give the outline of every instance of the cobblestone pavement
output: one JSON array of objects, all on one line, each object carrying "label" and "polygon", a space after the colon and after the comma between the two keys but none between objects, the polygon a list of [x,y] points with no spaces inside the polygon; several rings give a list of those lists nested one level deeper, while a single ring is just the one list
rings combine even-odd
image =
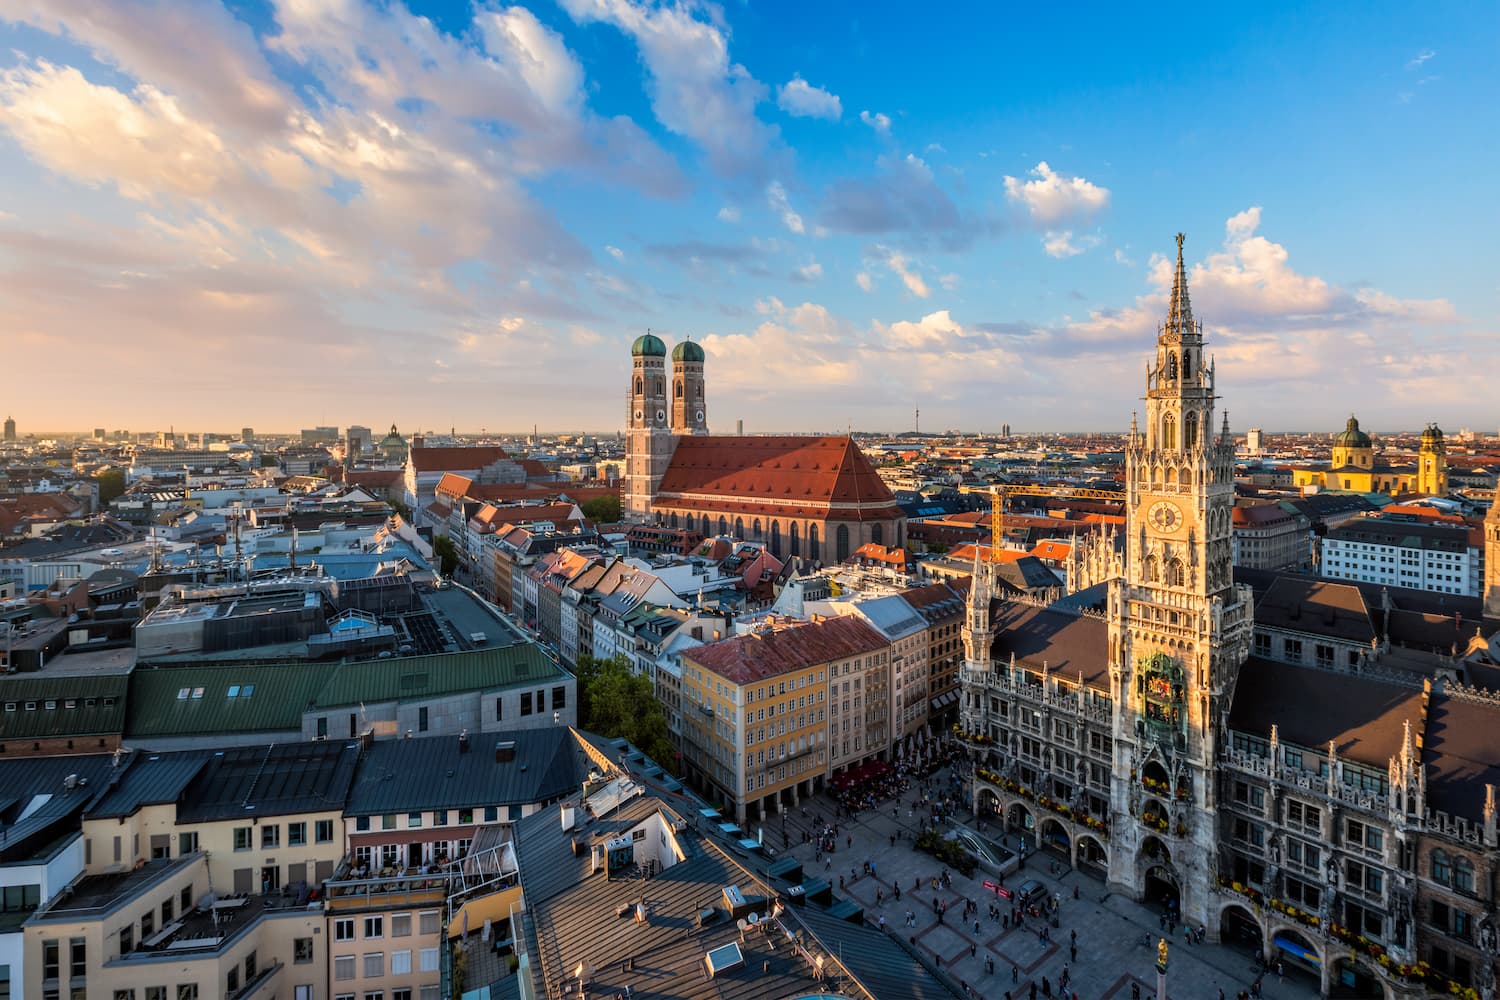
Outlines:
[{"label": "cobblestone pavement", "polygon": [[[893,802],[859,813],[852,822],[840,820],[835,854],[815,863],[815,845],[802,843],[803,834],[834,819],[834,800],[820,796],[786,812],[784,826],[790,854],[803,861],[806,874],[830,880],[838,897],[853,899],[865,907],[867,923],[878,925],[883,915],[887,928],[962,987],[987,1000],[1028,1000],[1033,984],[1041,997],[1045,977],[1055,998],[1064,968],[1068,971],[1072,995],[1080,1000],[1130,1000],[1134,983],[1147,1000],[1157,995],[1156,944],[1164,932],[1159,926],[1160,911],[1108,892],[1102,881],[1035,854],[1003,882],[1011,888],[1032,877],[1059,897],[1058,928],[1045,927],[1041,919],[1026,918],[1022,927],[1007,927],[987,914],[992,901],[1007,913],[1011,902],[982,887],[991,877],[979,868],[971,880],[953,872],[951,890],[931,887],[942,865],[911,847],[923,813],[909,808],[916,793],[908,791],[899,806]],[[1222,994],[1232,1000],[1255,980],[1254,955],[1217,943],[1186,944],[1180,927],[1170,946],[1167,992],[1170,1000],[1215,1000]],[[1317,977],[1288,968],[1284,980],[1270,973],[1261,984],[1267,1000],[1301,1000],[1320,996]],[[782,818],[772,817],[764,827],[767,844],[783,845]],[[965,898],[978,902],[978,919],[960,920]],[[935,775],[933,787],[949,787],[947,771]],[[949,905],[942,918],[934,911],[934,898]],[[873,863],[875,875],[863,875],[865,861]],[[987,971],[986,959],[993,960],[993,974]]]}]

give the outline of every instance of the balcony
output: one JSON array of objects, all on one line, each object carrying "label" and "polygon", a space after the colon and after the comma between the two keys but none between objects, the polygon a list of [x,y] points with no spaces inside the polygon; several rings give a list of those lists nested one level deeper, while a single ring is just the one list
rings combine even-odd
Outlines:
[{"label": "balcony", "polygon": [[335,876],[324,884],[328,911],[439,905],[446,899],[449,880],[459,863],[426,865],[415,868],[370,867],[346,857],[335,872]]}]

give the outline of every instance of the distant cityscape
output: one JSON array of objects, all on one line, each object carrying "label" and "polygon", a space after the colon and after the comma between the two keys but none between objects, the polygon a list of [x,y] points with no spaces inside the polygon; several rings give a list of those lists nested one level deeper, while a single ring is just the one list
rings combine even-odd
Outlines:
[{"label": "distant cityscape", "polygon": [[[658,915],[689,905],[698,937],[659,995],[693,995],[754,959],[765,973],[745,996],[790,996],[801,980],[876,996],[870,982],[906,982],[916,994],[952,989],[953,964],[916,941],[882,953],[884,894],[816,877],[839,837],[808,823],[809,806],[854,811],[949,767],[954,791],[927,848],[998,889],[1030,856],[1240,948],[1325,995],[1491,994],[1500,758],[1489,736],[1500,723],[1500,439],[1428,428],[1372,436],[1355,417],[1323,434],[1237,433],[1214,413],[1220,388],[1203,358],[1179,244],[1174,293],[1150,354],[1144,408],[1121,434],[800,436],[710,433],[713,361],[697,344],[641,335],[621,357],[625,430],[595,435],[490,435],[321,427],[284,435],[106,431],[44,439],[6,422],[0,463],[0,856],[5,905],[0,941],[17,995],[47,997],[106,981],[117,997],[249,996],[274,981],[305,997],[560,996],[549,983],[627,982],[631,965],[577,915],[624,913],[650,940],[679,940]],[[586,727],[608,707],[595,680],[604,663],[642,682],[665,741],[651,749]],[[780,934],[811,964],[771,957]],[[786,820],[807,830],[796,855]],[[747,913],[769,929],[747,938]]]}]

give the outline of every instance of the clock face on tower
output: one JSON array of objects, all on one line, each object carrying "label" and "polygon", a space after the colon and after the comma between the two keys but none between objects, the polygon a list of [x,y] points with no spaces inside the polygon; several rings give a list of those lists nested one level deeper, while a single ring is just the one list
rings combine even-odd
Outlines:
[{"label": "clock face on tower", "polygon": [[1149,508],[1148,515],[1148,521],[1157,530],[1165,532],[1175,530],[1181,522],[1181,512],[1175,504],[1167,501],[1158,501]]}]

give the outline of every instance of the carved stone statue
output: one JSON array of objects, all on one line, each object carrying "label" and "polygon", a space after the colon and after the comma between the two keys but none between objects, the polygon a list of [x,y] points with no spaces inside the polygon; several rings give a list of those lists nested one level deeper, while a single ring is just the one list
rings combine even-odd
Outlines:
[{"label": "carved stone statue", "polygon": [[1479,941],[1481,949],[1488,955],[1493,956],[1497,949],[1497,934],[1495,924],[1495,919],[1493,915],[1487,915],[1481,923],[1479,929]]}]

